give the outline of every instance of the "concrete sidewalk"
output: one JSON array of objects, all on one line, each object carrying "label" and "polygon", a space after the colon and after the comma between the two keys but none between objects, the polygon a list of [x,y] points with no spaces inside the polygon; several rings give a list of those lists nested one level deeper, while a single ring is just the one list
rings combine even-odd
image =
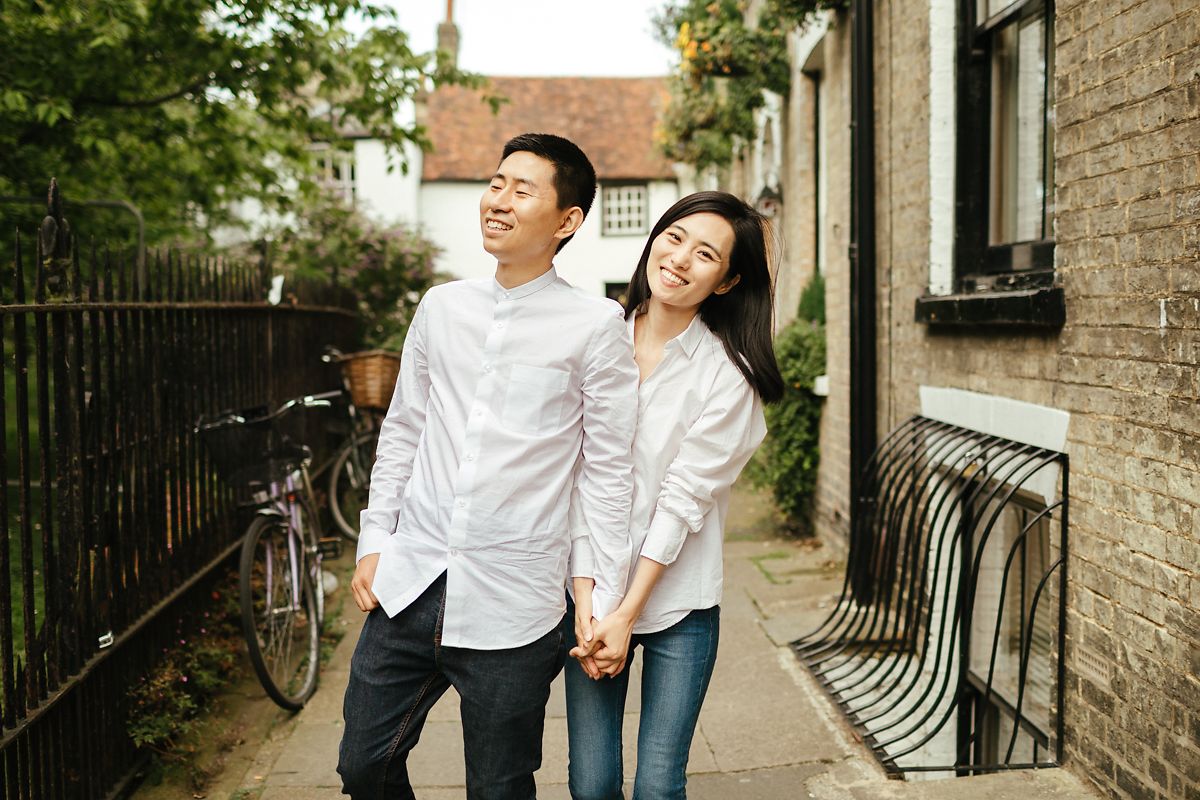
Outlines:
[{"label": "concrete sidewalk", "polygon": [[[815,625],[840,590],[843,564],[831,562],[826,551],[790,541],[731,541],[726,547],[726,582],[719,657],[690,757],[688,795],[699,800],[819,798],[823,800],[869,800],[912,797],[974,800],[978,798],[1094,798],[1065,769],[914,783],[891,782],[785,645]],[[341,698],[362,616],[349,603],[341,621],[348,631],[323,673],[320,691],[303,711],[274,728],[257,750],[230,800],[332,800],[340,796],[335,764],[342,729]],[[456,800],[465,796],[461,732],[455,695],[450,691],[435,708],[408,765],[421,800]],[[537,774],[540,798],[568,798],[565,714],[561,676],[555,683],[546,724],[543,767]],[[633,690],[626,712],[626,775],[634,775],[639,698]],[[637,685],[638,662],[634,661],[633,687]]]}]

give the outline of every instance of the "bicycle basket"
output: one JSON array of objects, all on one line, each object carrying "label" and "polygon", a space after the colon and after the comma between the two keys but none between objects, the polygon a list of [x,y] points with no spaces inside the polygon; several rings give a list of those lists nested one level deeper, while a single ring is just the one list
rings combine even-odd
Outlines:
[{"label": "bicycle basket", "polygon": [[386,410],[390,403],[395,387],[401,360],[399,354],[383,350],[371,350],[346,355],[338,362],[349,385],[354,405],[360,408]]},{"label": "bicycle basket", "polygon": [[279,480],[299,467],[308,456],[307,450],[283,434],[265,406],[261,406],[236,412],[229,412],[207,421],[202,418],[197,430],[221,478],[231,485],[246,486]]}]

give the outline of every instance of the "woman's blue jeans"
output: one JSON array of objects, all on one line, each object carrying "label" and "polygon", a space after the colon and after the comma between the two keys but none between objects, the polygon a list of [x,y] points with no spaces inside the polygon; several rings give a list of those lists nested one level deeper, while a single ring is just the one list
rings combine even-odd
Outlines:
[{"label": "woman's blue jeans", "polygon": [[[633,794],[634,800],[671,800],[685,797],[686,770],[691,743],[716,658],[719,630],[719,605],[694,612],[664,631],[632,637],[629,662],[639,645],[642,653],[641,705],[637,747],[637,766]],[[629,681],[629,665],[615,678],[590,679],[576,663],[568,663],[565,670],[569,741],[569,789],[574,800],[617,800],[623,798],[622,723]],[[563,638],[574,642],[573,607],[568,610]]]}]

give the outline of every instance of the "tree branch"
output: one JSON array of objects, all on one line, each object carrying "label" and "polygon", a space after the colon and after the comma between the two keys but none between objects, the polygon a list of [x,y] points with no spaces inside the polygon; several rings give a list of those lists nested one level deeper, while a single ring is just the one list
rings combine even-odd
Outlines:
[{"label": "tree branch", "polygon": [[177,90],[154,97],[134,100],[108,99],[92,97],[83,97],[79,99],[81,104],[120,108],[147,108],[157,106],[203,88],[210,81],[207,72],[202,78]]}]

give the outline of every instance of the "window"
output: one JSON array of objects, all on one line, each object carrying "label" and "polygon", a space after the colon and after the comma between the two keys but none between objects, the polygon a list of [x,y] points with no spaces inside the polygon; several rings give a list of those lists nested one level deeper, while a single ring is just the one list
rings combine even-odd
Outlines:
[{"label": "window", "polygon": [[624,306],[627,299],[627,295],[628,283],[605,282],[605,296],[609,299],[613,300]]},{"label": "window", "polygon": [[959,289],[964,292],[1049,285],[1053,282],[1053,16],[1046,0],[966,0],[959,100],[959,190],[963,219],[959,219],[955,258]]},{"label": "window", "polygon": [[1034,762],[1041,760],[1050,744],[1057,626],[1055,602],[1050,595],[1061,588],[1047,578],[1052,573],[1052,537],[1059,534],[1060,519],[1045,510],[1044,503],[1018,491],[998,514],[995,501],[982,510],[984,518],[995,520],[990,540],[982,548],[970,636],[968,679],[975,691],[974,708],[981,734],[976,743],[975,763],[994,764],[1006,762],[1011,742],[1018,752],[1030,753]]},{"label": "window", "polygon": [[[1055,285],[1053,220],[1054,214],[1054,45],[1052,0],[958,0],[959,30],[957,63],[955,204],[952,295],[923,297],[917,301],[917,321],[948,324],[1011,324],[1058,327],[1066,320],[1061,288]],[[986,292],[987,300],[970,296]]]},{"label": "window", "polygon": [[317,152],[318,183],[352,205],[355,201],[356,189],[356,175],[354,155],[353,151],[336,149],[324,144]]},{"label": "window", "polygon": [[602,231],[604,236],[643,235],[648,232],[648,208],[647,197],[648,193],[646,184],[618,184],[602,186],[602,214],[603,220]]}]

